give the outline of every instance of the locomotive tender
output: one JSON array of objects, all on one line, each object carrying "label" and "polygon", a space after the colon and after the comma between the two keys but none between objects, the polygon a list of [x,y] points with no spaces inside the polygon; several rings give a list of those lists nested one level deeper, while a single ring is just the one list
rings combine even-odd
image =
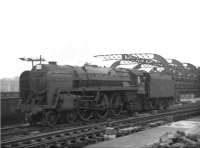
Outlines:
[{"label": "locomotive tender", "polygon": [[[47,64],[39,64],[34,66],[31,71],[26,71],[21,74],[20,79],[20,95],[22,99],[20,107],[23,112],[26,112],[26,118],[30,124],[35,124],[38,122],[44,122],[50,125],[54,125],[60,121],[74,123],[78,118],[85,121],[88,121],[94,118],[105,119],[109,116],[118,116],[126,112],[130,114],[140,111],[158,109],[167,109],[175,100],[179,87],[174,79],[174,75],[168,72],[171,70],[167,61],[159,55],[153,54],[153,58],[149,58],[140,57],[141,54],[124,54],[122,55],[99,55],[106,60],[118,60],[109,67],[98,67],[100,66],[86,64],[82,67],[65,65],[58,65],[54,62],[50,62]],[[137,63],[135,67],[131,69],[123,68],[119,68],[118,66],[127,62],[130,64]],[[140,69],[144,64],[149,65],[154,65],[155,67],[149,72]],[[199,79],[195,80],[196,84],[189,87],[195,92],[199,92]],[[162,66],[167,67],[162,71],[157,71],[157,68]]]}]

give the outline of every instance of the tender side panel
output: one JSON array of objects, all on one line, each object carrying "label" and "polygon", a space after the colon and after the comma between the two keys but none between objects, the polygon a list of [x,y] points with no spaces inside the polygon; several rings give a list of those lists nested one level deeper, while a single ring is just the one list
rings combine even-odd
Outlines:
[{"label": "tender side panel", "polygon": [[152,98],[169,97],[173,97],[175,93],[174,88],[174,83],[171,76],[157,73],[153,74],[151,74],[150,85],[150,97]]}]

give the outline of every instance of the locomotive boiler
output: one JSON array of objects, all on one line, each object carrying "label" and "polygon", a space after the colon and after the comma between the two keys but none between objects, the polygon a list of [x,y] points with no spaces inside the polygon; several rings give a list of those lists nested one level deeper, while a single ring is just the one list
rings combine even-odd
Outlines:
[{"label": "locomotive boiler", "polygon": [[[26,113],[26,119],[31,124],[35,124],[39,122],[45,123],[49,125],[54,125],[60,122],[66,122],[73,123],[78,120],[90,121],[97,118],[103,120],[109,117],[115,117],[125,113],[132,114],[139,111],[158,109],[167,109],[174,101],[175,93],[175,82],[172,75],[164,70],[160,72],[155,69],[155,68],[149,72],[140,69],[141,65],[144,64],[153,65],[157,67],[166,66],[167,62],[161,57],[154,54],[154,58],[145,60],[134,54],[128,55],[116,55],[121,58],[118,60],[109,67],[101,67],[94,65],[86,64],[82,66],[57,65],[54,61],[47,64],[39,64],[34,66],[31,71],[26,71],[21,74],[20,79],[20,95],[22,99],[20,107],[22,111]],[[122,62],[137,63],[134,68],[122,68],[118,67]],[[113,58],[113,55],[109,56],[102,55],[99,57],[108,58]]]}]

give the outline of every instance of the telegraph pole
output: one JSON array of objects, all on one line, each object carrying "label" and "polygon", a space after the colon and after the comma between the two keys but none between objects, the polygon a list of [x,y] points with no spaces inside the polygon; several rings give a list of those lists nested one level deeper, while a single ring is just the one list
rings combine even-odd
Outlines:
[{"label": "telegraph pole", "polygon": [[42,58],[41,54],[39,58],[26,58],[22,57],[24,58],[19,58],[20,60],[30,62],[32,63],[32,69],[34,65],[34,62],[39,62],[41,65],[43,60],[44,62],[45,60],[46,59]]}]

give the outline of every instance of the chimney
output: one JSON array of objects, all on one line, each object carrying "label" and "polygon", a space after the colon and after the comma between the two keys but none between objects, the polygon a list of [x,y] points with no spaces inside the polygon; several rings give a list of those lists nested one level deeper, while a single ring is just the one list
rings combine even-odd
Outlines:
[{"label": "chimney", "polygon": [[49,64],[53,65],[57,65],[57,62],[55,61],[49,61]]}]

